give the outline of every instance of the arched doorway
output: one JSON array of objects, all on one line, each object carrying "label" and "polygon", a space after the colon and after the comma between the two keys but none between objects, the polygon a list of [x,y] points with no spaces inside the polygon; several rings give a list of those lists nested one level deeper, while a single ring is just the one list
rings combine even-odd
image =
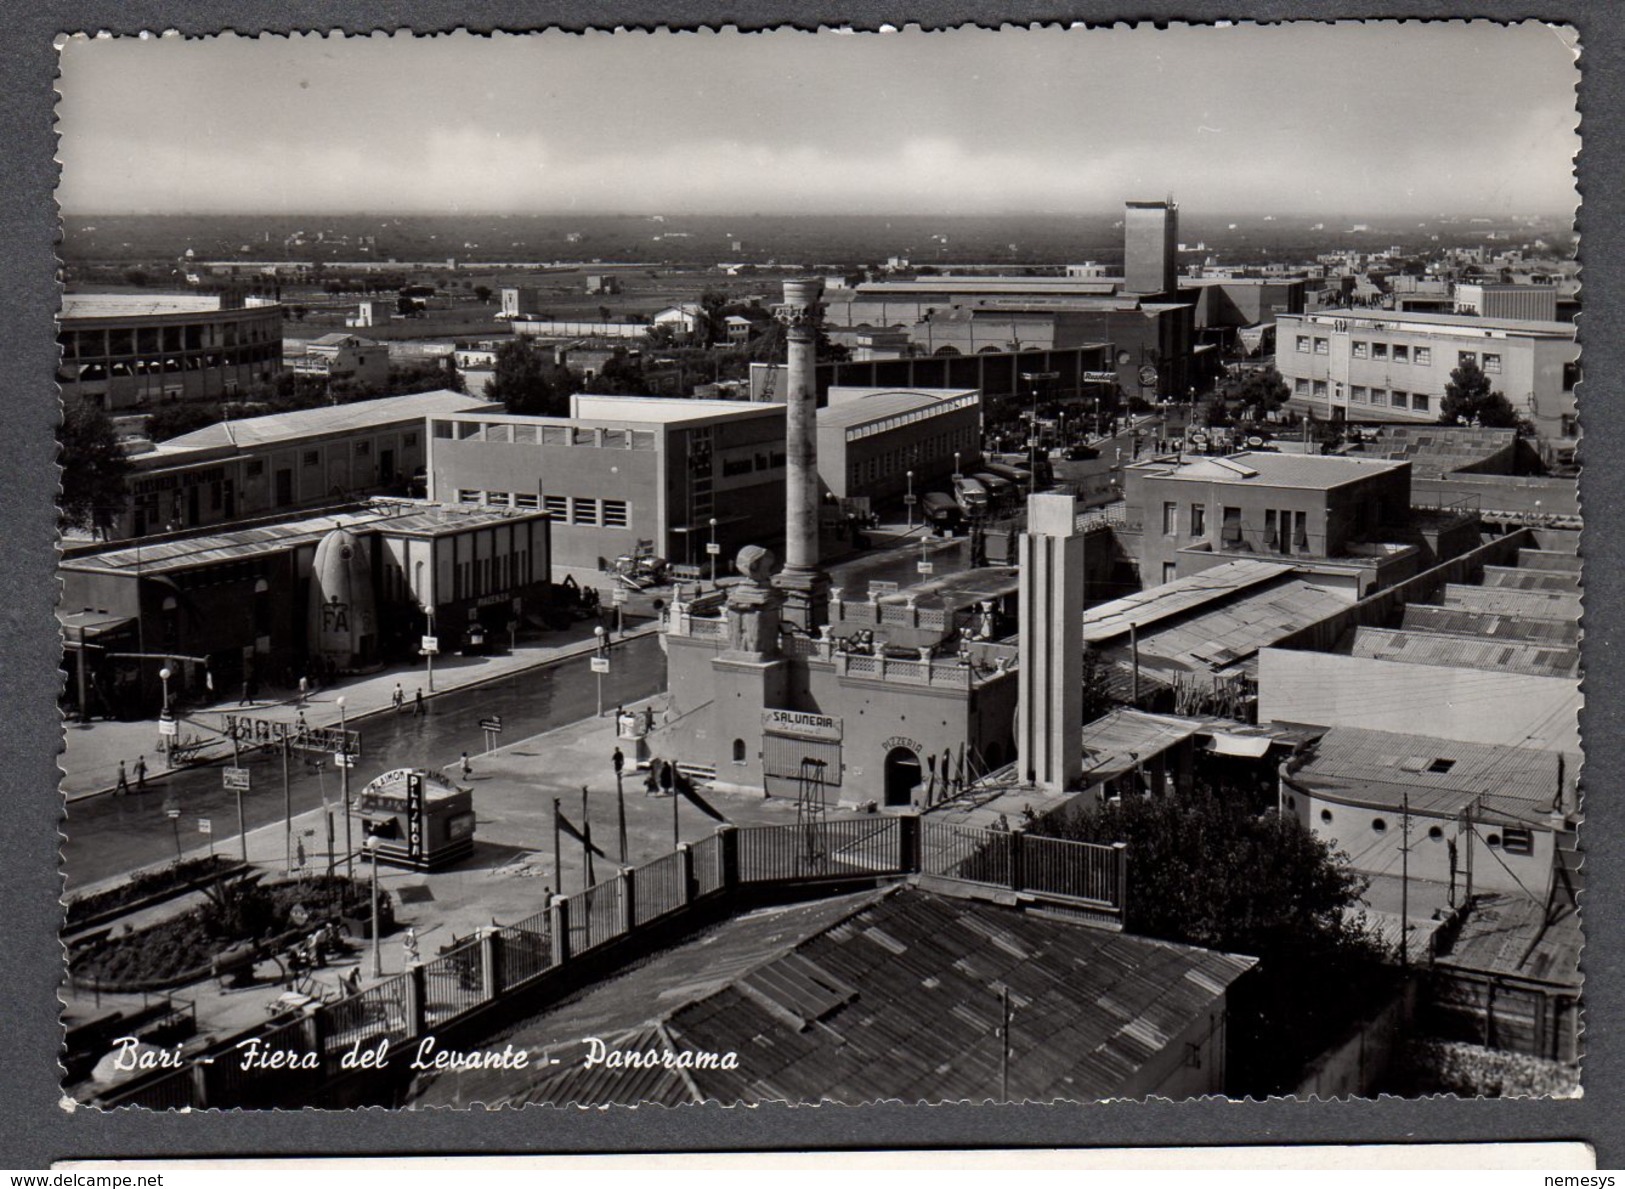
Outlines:
[{"label": "arched doorway", "polygon": [[913,790],[921,782],[921,765],[918,756],[912,749],[900,746],[892,749],[887,755],[884,766],[884,802],[887,807],[911,805]]}]

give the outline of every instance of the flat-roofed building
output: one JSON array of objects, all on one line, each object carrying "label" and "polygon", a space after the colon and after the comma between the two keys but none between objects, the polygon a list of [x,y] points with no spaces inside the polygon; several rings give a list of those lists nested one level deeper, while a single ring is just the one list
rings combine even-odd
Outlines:
[{"label": "flat-roofed building", "polygon": [[433,418],[430,444],[429,495],[448,504],[548,510],[554,519],[553,564],[561,570],[590,576],[618,558],[644,550],[681,564],[704,564],[713,539],[721,557],[731,557],[743,544],[782,536],[785,500],[785,408],[778,404],[623,396],[572,396],[570,418],[487,413]]},{"label": "flat-roofed building", "polygon": [[58,342],[63,357],[56,376],[65,400],[86,400],[110,411],[149,407],[169,401],[218,399],[235,396],[274,379],[282,367],[282,307],[278,304],[214,295],[79,294],[65,294],[58,322]]},{"label": "flat-roofed building", "polygon": [[159,690],[157,658],[169,657],[177,697],[211,688],[220,696],[251,677],[273,687],[314,671],[313,615],[318,549],[335,532],[365,553],[355,577],[367,590],[349,596],[374,619],[366,627],[368,664],[415,657],[422,635],[438,635],[445,653],[461,647],[476,627],[494,635],[519,616],[544,607],[550,579],[548,517],[534,510],[447,507],[416,501],[377,501],[345,512],[163,540],[75,550],[61,561],[59,615],[92,619],[100,630],[122,621],[139,646],[124,657],[91,652],[84,668],[70,662],[70,699],[87,698],[92,714],[139,715],[154,709]]},{"label": "flat-roofed building", "polygon": [[351,334],[334,333],[321,336],[305,344],[303,353],[295,356],[288,363],[295,374],[363,388],[382,389],[388,385],[390,367],[389,350],[386,344]]},{"label": "flat-roofed building", "polygon": [[907,493],[911,471],[914,495],[953,475],[956,457],[966,467],[981,455],[981,395],[974,389],[905,389],[831,387],[828,405],[817,412],[818,467],[824,488],[838,499],[862,497],[889,501]]},{"label": "flat-roofed building", "polygon": [[[1194,574],[1234,557],[1252,555],[1282,559],[1328,583],[1340,583],[1352,594],[1363,594],[1416,572],[1432,555],[1447,556],[1477,540],[1477,522],[1468,515],[1418,514],[1410,510],[1410,464],[1404,461],[1249,451],[1225,457],[1168,457],[1124,467],[1124,525],[1119,534],[1138,559],[1142,581],[1147,587]],[[1417,518],[1430,515],[1438,522],[1430,539],[1413,542]]]},{"label": "flat-roofed building", "polygon": [[129,497],[123,508],[109,517],[108,532],[114,539],[186,530],[358,500],[370,494],[407,494],[410,482],[423,471],[427,461],[427,419],[432,416],[499,407],[478,398],[450,391],[437,391],[223,421],[165,441],[129,456],[134,469],[125,482]]},{"label": "flat-roofed building", "polygon": [[1558,444],[1578,437],[1575,390],[1580,352],[1573,323],[1426,313],[1385,314],[1368,310],[1334,309],[1277,317],[1277,365],[1291,391],[1291,406],[1323,418],[1361,422],[1439,422],[1451,373],[1465,362],[1477,365],[1520,415],[1531,422],[1543,443]]}]

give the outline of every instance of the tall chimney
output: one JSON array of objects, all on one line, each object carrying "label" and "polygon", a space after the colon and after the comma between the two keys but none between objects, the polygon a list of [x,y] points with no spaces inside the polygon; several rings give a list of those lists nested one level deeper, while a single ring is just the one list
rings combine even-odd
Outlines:
[{"label": "tall chimney", "polygon": [[823,280],[814,278],[784,281],[784,303],[776,315],[787,328],[787,383],[785,392],[787,437],[785,565],[775,582],[785,595],[784,618],[810,633],[828,621],[829,578],[819,567],[819,485],[816,450],[816,362],[815,343],[819,322]]}]

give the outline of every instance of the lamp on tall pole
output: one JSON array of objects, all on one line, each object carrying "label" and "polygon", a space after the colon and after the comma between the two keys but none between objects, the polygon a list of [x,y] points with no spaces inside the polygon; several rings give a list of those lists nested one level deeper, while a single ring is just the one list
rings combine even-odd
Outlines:
[{"label": "lamp on tall pole", "polygon": [[708,551],[710,566],[710,573],[711,584],[714,589],[717,584],[717,563],[718,551],[716,541],[716,534],[717,520],[713,516],[708,522],[709,528]]},{"label": "lamp on tall pole", "polygon": [[[604,711],[603,688],[603,665],[595,665],[595,672],[597,691],[597,717],[602,718]],[[603,625],[596,625],[593,630],[597,648],[595,659],[603,658],[606,654],[605,631]]]},{"label": "lamp on tall pole", "polygon": [[166,733],[169,727],[170,713],[170,700],[169,681],[172,671],[166,666],[158,670],[162,685],[162,705],[159,742],[165,756],[166,767],[173,767],[173,760],[171,744],[171,736]]},{"label": "lamp on tall pole", "polygon": [[912,486],[913,470],[906,471],[907,490],[905,500],[907,519],[907,528],[910,533],[913,527],[913,512],[915,500]]},{"label": "lamp on tall pole", "polygon": [[349,768],[352,758],[349,744],[345,709],[346,699],[341,694],[336,699],[341,721],[340,764],[341,795],[343,804],[346,854],[346,878],[353,878],[353,852],[349,774]]}]

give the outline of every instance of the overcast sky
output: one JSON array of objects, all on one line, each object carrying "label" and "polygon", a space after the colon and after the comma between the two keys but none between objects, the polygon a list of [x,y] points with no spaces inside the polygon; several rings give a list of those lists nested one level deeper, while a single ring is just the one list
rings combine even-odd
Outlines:
[{"label": "overcast sky", "polygon": [[1129,197],[1175,196],[1211,211],[1567,213],[1576,201],[1570,164],[1577,149],[1576,48],[1568,33],[1536,24],[1382,22],[1215,28],[839,33],[530,35],[68,40],[61,55],[61,204],[68,213],[313,212],[956,213],[1107,211]]}]

